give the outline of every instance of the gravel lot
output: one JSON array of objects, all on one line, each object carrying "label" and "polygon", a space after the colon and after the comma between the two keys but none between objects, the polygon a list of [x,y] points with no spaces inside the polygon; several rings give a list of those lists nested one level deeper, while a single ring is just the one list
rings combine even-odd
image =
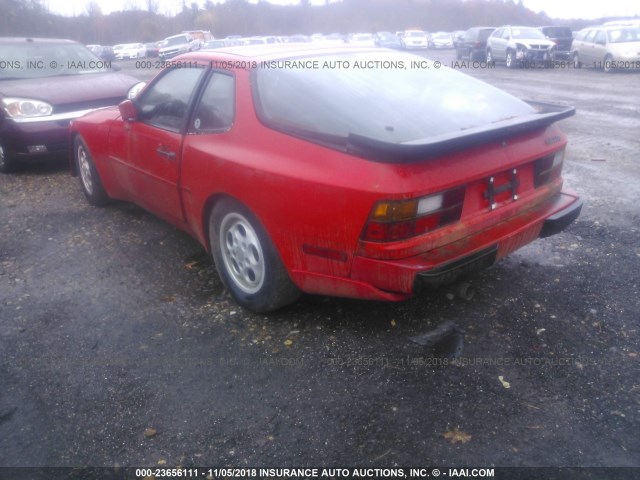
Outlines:
[{"label": "gravel lot", "polygon": [[[609,73],[569,68],[512,70],[501,67],[462,70],[523,98],[576,105],[577,115],[561,123],[570,140],[564,171],[566,180],[587,202],[578,221],[562,234],[535,242],[471,280],[477,291],[473,301],[455,299],[444,289],[396,305],[307,296],[289,308],[266,317],[245,311],[226,296],[209,258],[194,240],[136,207],[122,202],[100,210],[87,205],[76,179],[61,165],[37,165],[18,174],[0,177],[0,466],[230,466],[234,467],[557,466],[640,466],[640,302],[639,298],[640,244],[640,141],[640,73]],[[439,358],[408,339],[449,319],[466,331],[464,354],[455,362]],[[451,51],[428,54],[451,65]],[[155,71],[139,71],[138,76],[146,78]]]}]

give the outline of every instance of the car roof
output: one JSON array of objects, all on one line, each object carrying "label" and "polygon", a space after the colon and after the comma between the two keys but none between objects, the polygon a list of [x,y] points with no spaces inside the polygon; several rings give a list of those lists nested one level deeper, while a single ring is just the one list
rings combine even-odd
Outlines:
[{"label": "car roof", "polygon": [[585,27],[583,30],[593,30],[598,29],[607,31],[612,30],[618,30],[622,28],[630,28],[635,29],[640,27],[639,25],[604,25],[602,26]]},{"label": "car roof", "polygon": [[78,44],[78,42],[72,40],[66,39],[45,38],[33,37],[0,37],[0,44],[9,45],[17,45],[27,43],[34,44],[32,43],[41,44]]}]

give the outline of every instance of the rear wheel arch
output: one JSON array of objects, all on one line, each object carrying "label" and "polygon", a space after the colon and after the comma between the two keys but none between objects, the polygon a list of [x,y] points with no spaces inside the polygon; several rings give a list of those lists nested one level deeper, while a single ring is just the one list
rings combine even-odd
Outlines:
[{"label": "rear wheel arch", "polygon": [[210,217],[217,203],[226,199],[238,201],[234,197],[225,193],[217,193],[211,195],[204,204],[201,217],[201,227],[205,241],[205,247],[208,253],[212,253],[212,245],[208,233]]},{"label": "rear wheel arch", "polygon": [[614,59],[612,55],[610,54],[606,54],[603,61],[602,67],[604,72],[606,73],[610,73],[614,71],[615,70],[614,63]]},{"label": "rear wheel arch", "polygon": [[495,60],[492,53],[491,48],[487,48],[485,53],[486,61],[489,63],[491,63],[495,61]]},{"label": "rear wheel arch", "polygon": [[279,309],[293,302],[300,296],[301,292],[291,279],[279,252],[259,217],[243,203],[228,195],[216,195],[207,202],[207,242],[218,273],[225,286],[238,303],[247,308],[256,312],[267,312]]},{"label": "rear wheel arch", "polygon": [[577,50],[573,54],[573,60],[574,68],[582,68],[582,63],[579,58],[579,54]]}]

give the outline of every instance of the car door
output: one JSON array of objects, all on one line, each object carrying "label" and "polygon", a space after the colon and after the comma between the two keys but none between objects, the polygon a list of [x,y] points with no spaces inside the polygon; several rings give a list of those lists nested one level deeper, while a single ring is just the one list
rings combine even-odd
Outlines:
[{"label": "car door", "polygon": [[138,120],[129,124],[128,141],[128,158],[127,167],[132,200],[144,208],[177,225],[185,220],[179,188],[181,161],[181,150],[190,110],[205,70],[204,68],[193,68],[175,68],[167,71],[135,101],[138,111]]},{"label": "car door", "polygon": [[595,51],[595,38],[599,30],[591,30],[586,35],[579,50],[579,54],[581,61],[585,64],[589,66],[593,66],[596,60]]},{"label": "car door", "polygon": [[599,30],[596,35],[594,40],[593,49],[593,61],[595,61],[598,68],[603,68],[604,60],[607,54],[607,33],[603,30]]},{"label": "car door", "polygon": [[506,47],[509,37],[510,33],[508,28],[504,28],[495,35],[492,47],[492,51],[494,59],[503,61],[506,56]]},{"label": "car door", "polygon": [[507,60],[506,59],[507,48],[511,42],[512,38],[512,29],[509,27],[505,28],[500,38],[499,49],[499,58],[503,60]]},{"label": "car door", "polygon": [[498,29],[492,33],[487,41],[487,49],[491,49],[493,59],[495,60],[496,58],[495,53],[494,53],[498,47],[499,40],[504,30],[503,28]]},{"label": "car door", "polygon": [[231,72],[214,70],[208,75],[189,121],[183,147],[182,177],[181,186],[185,211],[189,223],[194,231],[198,231],[201,220],[202,203],[210,194],[220,191],[220,185],[228,185],[234,182],[229,176],[230,169],[226,167],[229,151],[235,147],[234,140],[229,136],[235,121],[236,108],[235,77]]}]

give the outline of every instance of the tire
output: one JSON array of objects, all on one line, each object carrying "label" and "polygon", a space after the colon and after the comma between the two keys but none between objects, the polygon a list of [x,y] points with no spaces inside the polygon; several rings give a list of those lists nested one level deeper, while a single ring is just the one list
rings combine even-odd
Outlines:
[{"label": "tire", "polygon": [[486,54],[486,60],[488,64],[492,64],[494,61],[491,50],[489,49],[487,49]]},{"label": "tire", "polygon": [[224,199],[215,204],[209,219],[209,238],[213,259],[221,279],[231,294],[240,305],[258,313],[274,311],[294,302],[301,294],[300,290],[293,284],[277,251],[261,224],[249,210],[238,202],[231,199]]},{"label": "tire", "polygon": [[0,172],[5,173],[5,174],[15,172],[17,169],[17,163],[7,153],[2,145],[0,145]]},{"label": "tire", "polygon": [[105,191],[89,150],[86,144],[80,135],[77,135],[74,140],[74,158],[81,186],[84,194],[89,203],[99,207],[107,205],[110,199]]},{"label": "tire", "polygon": [[603,66],[603,71],[606,73],[612,73],[615,69],[613,65],[613,59],[611,55],[606,55],[604,59]]},{"label": "tire", "polygon": [[514,52],[510,50],[506,52],[506,57],[505,61],[506,67],[512,69],[516,67],[517,65],[517,61],[515,58]]},{"label": "tire", "polygon": [[574,68],[578,69],[582,68],[582,63],[579,59],[579,56],[577,52],[573,54],[573,62]]}]

